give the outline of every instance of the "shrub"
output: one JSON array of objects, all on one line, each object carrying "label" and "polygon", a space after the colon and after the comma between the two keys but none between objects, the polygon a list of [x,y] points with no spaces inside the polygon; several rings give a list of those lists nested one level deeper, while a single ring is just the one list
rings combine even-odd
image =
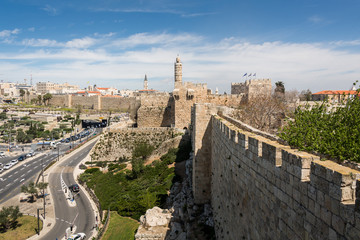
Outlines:
[{"label": "shrub", "polygon": [[308,107],[304,109],[298,108],[295,113],[294,121],[289,121],[287,125],[283,127],[280,133],[280,137],[289,143],[289,145],[301,149],[299,150],[313,151],[324,154],[329,157],[341,161],[346,160],[359,161],[360,157],[360,150],[359,145],[360,133],[359,129],[360,123],[360,98],[356,96],[348,99],[344,107],[331,108],[334,110],[329,111],[329,105],[325,102],[312,108]]},{"label": "shrub", "polygon": [[100,169],[98,168],[89,168],[91,169],[86,169],[85,172],[86,173],[92,174],[96,172],[100,172]]}]

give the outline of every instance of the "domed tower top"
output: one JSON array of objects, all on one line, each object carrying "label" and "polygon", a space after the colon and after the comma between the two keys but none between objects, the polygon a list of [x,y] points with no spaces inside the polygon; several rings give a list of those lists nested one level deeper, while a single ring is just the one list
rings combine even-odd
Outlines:
[{"label": "domed tower top", "polygon": [[175,75],[175,86],[178,83],[182,84],[182,64],[180,60],[179,56],[177,56],[176,61],[174,65]]}]

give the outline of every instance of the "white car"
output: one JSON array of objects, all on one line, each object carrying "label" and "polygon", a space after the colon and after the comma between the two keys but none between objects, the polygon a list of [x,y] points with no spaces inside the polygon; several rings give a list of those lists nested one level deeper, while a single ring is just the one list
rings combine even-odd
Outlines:
[{"label": "white car", "polygon": [[3,172],[4,169],[2,168],[0,168],[0,173]]},{"label": "white car", "polygon": [[4,169],[10,169],[13,165],[11,163],[7,163],[4,167]]},{"label": "white car", "polygon": [[14,165],[18,163],[18,160],[16,159],[12,160],[11,160],[10,164]]},{"label": "white car", "polygon": [[86,237],[85,233],[75,233],[77,234],[73,234],[66,240],[82,240],[86,238]]},{"label": "white car", "polygon": [[6,156],[5,152],[1,151],[0,153],[0,157],[5,157]]}]

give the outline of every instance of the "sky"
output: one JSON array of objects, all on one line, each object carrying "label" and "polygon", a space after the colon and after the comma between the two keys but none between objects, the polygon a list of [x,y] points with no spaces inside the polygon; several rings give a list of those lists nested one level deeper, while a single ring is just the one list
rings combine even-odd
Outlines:
[{"label": "sky", "polygon": [[149,88],[164,91],[172,91],[174,84],[174,62],[178,55],[183,63],[183,80],[198,83],[207,83],[209,89],[230,93],[231,82],[242,83],[256,73],[256,78],[270,78],[274,86],[279,80],[284,83],[287,90],[304,90],[309,89],[313,92],[324,90],[349,90],[354,82],[360,79],[360,0],[184,0],[40,0],[0,0],[0,81],[23,83],[26,78],[28,84],[31,77],[33,83],[45,81],[76,84],[83,88],[89,85],[122,89],[142,89],[145,73],[149,82]]}]

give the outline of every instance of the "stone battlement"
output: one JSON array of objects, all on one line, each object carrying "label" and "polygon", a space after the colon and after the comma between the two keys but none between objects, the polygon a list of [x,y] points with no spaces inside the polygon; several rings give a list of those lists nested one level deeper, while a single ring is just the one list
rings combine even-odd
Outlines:
[{"label": "stone battlement", "polygon": [[216,234],[217,239],[358,239],[360,235],[360,216],[359,203],[360,195],[359,186],[360,172],[337,164],[331,161],[321,161],[318,156],[296,150],[264,137],[240,129],[216,114],[220,107],[197,103],[194,107],[193,122],[193,147],[195,156],[193,162],[193,186],[195,201],[199,203],[211,202],[213,208]]}]

